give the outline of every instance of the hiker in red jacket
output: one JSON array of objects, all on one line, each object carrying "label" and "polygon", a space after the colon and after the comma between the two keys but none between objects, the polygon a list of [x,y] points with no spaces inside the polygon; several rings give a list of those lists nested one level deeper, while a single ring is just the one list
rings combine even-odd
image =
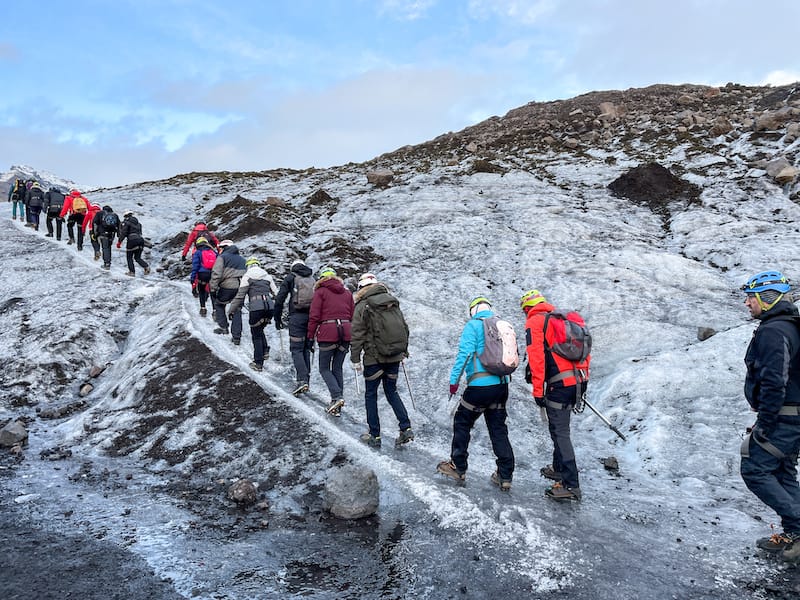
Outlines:
[{"label": "hiker in red jacket", "polygon": [[75,243],[75,236],[74,231],[76,223],[78,225],[77,238],[77,250],[82,250],[84,238],[84,230],[82,226],[90,204],[88,200],[82,195],[80,191],[73,189],[65,199],[61,212],[59,216],[63,218],[68,215],[67,223],[68,237],[69,235],[68,245]]},{"label": "hiker in red jacket", "polygon": [[343,394],[343,362],[348,353],[351,339],[351,321],[354,311],[354,300],[352,294],[344,285],[333,269],[325,267],[320,272],[309,312],[307,337],[312,347],[315,338],[319,345],[319,367],[320,373],[328,388],[331,395],[331,402],[328,410],[332,414],[338,415],[344,403]]},{"label": "hiker in red jacket", "polygon": [[181,255],[181,260],[185,261],[186,257],[193,245],[199,237],[204,237],[209,244],[215,248],[218,248],[219,244],[218,238],[209,230],[203,221],[198,222],[190,233],[183,248]]},{"label": "hiker in red jacket", "polygon": [[[80,227],[80,228],[85,236],[86,230],[90,228],[97,213],[101,211],[102,207],[98,204],[92,203],[90,201],[88,210]],[[92,227],[90,230],[90,242],[94,251],[94,260],[99,260],[101,255],[100,243],[95,232]]]}]

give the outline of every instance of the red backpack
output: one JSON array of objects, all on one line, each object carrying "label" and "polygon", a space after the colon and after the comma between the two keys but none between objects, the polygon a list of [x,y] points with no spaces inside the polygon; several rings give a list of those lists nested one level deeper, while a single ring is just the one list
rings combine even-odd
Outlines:
[{"label": "red backpack", "polygon": [[545,335],[549,326],[552,332],[553,344],[548,345],[547,349],[570,361],[577,363],[585,361],[591,353],[592,337],[581,315],[574,311],[552,311],[546,315],[543,328]]},{"label": "red backpack", "polygon": [[201,253],[201,267],[205,269],[211,270],[213,267],[217,257],[216,253],[213,249],[205,248],[200,251]]}]

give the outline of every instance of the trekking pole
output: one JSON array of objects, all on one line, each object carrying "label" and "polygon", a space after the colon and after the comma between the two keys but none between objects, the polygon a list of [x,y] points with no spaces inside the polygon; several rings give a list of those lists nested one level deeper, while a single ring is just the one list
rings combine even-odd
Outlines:
[{"label": "trekking pole", "polygon": [[583,402],[614,432],[624,441],[626,441],[625,436],[602,414],[590,403],[584,399]]},{"label": "trekking pole", "polygon": [[401,365],[407,385],[409,391],[409,395],[414,409],[416,411],[415,403],[409,380],[405,366],[404,361],[401,361]]}]

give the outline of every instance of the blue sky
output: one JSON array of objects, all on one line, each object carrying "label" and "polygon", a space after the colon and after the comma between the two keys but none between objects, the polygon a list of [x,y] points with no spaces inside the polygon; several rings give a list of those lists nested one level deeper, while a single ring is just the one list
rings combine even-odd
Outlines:
[{"label": "blue sky", "polygon": [[36,0],[3,4],[5,26],[0,41],[0,70],[6,89],[0,100],[0,168],[23,163],[82,183],[107,186],[158,179],[185,172],[320,167],[362,161],[407,144],[419,143],[531,102],[560,99],[595,90],[639,87],[657,83],[740,84],[781,84],[800,79],[800,54],[796,46],[796,25],[800,20],[800,1],[676,0],[667,3],[636,0],[341,0],[227,0]]}]

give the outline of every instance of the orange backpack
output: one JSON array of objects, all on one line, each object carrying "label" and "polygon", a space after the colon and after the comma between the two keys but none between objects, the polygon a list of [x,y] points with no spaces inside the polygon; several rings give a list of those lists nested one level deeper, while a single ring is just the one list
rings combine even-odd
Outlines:
[{"label": "orange backpack", "polygon": [[85,214],[88,212],[88,202],[84,197],[80,196],[73,197],[72,206],[72,210],[74,213]]}]

